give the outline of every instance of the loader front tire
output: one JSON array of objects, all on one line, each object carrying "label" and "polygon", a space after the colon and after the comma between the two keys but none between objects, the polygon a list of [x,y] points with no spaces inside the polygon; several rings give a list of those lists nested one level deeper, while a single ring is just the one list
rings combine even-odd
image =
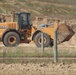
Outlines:
[{"label": "loader front tire", "polygon": [[[41,33],[39,33],[35,36],[34,41],[37,47],[41,47]],[[44,33],[44,47],[48,47],[50,44],[50,39],[49,35]]]},{"label": "loader front tire", "polygon": [[20,41],[20,39],[19,35],[15,32],[9,32],[7,33],[6,33],[3,40],[3,44],[6,46],[15,46],[19,45]]}]

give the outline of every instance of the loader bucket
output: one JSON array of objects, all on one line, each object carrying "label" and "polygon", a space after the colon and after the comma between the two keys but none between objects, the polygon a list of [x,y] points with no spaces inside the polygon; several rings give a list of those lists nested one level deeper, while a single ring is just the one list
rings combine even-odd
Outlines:
[{"label": "loader bucket", "polygon": [[75,33],[69,26],[65,24],[63,24],[59,25],[59,26],[57,34],[57,39],[58,43],[61,43],[65,41],[69,41],[71,38]]}]

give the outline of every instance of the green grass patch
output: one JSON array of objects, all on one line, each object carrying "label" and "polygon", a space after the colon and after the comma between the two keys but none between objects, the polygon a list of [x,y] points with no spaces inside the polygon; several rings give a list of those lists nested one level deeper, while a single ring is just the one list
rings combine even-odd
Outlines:
[{"label": "green grass patch", "polygon": [[[42,52],[41,48],[33,47],[28,48],[30,47],[11,47],[13,48],[9,47],[5,47],[4,49],[3,47],[3,52],[0,53],[0,56],[4,55],[2,56],[5,57],[53,57],[54,55],[53,51],[54,53],[53,48],[49,47],[44,49],[44,52]],[[58,51],[58,56],[61,57],[76,57],[76,53],[75,49],[71,48],[70,49],[68,48],[59,48]]]},{"label": "green grass patch", "polygon": [[52,3],[56,3],[65,4],[76,4],[76,1],[74,0],[37,0],[40,1],[50,3],[48,2]]},{"label": "green grass patch", "polygon": [[[10,1],[9,1],[6,3],[2,2],[6,0],[0,0],[1,4],[0,3],[0,7],[4,9],[2,10],[3,9],[0,9],[0,13],[3,13],[3,10],[5,10],[7,13],[12,12],[16,12],[25,11],[25,10],[31,13],[32,13],[33,16],[48,16],[53,17],[51,16],[56,17],[58,17],[63,15],[64,17],[65,15],[65,19],[67,16],[75,16],[76,14],[76,9],[74,5],[76,4],[76,1],[74,0],[36,0],[32,1],[28,0],[19,0],[14,3],[13,1],[10,5]],[[72,7],[69,7],[70,4]]]},{"label": "green grass patch", "polygon": [[20,2],[17,2],[13,5],[20,6],[21,5]]},{"label": "green grass patch", "polygon": [[[30,47],[11,47],[13,48],[9,47],[5,47],[1,49],[3,49],[3,52],[0,52],[0,57],[1,57],[4,59],[0,59],[0,62],[11,63],[23,63],[32,62],[36,63],[47,62],[53,62],[53,59],[25,59],[27,60],[23,59],[21,59],[21,58],[30,57],[28,58],[35,57],[40,57],[38,58],[43,57],[47,58],[45,57],[51,58],[52,57],[53,58],[54,54],[53,52],[53,48],[49,47],[50,48],[45,48],[44,50],[44,54],[41,50],[41,48],[33,47],[28,48]],[[60,58],[61,57],[65,58],[63,57],[67,58],[71,58],[74,57],[75,58],[76,56],[76,50],[73,48],[58,48],[58,57]],[[75,62],[76,60],[74,59],[60,59],[59,58],[59,62],[63,62],[70,63]],[[13,58],[18,58],[20,59],[11,59]],[[10,59],[5,59],[5,58],[9,58]]]},{"label": "green grass patch", "polygon": [[28,52],[19,51],[15,52],[5,52],[3,53],[3,57],[52,57],[51,53],[47,52],[41,53],[43,52]]},{"label": "green grass patch", "polygon": [[4,0],[0,0],[0,2],[7,2]]},{"label": "green grass patch", "polygon": [[[14,63],[50,63],[50,62],[54,63],[54,59],[13,59],[9,58],[11,59],[0,59],[0,63],[4,63],[8,64],[11,63],[9,64]],[[74,63],[76,63],[76,60],[74,59],[58,59],[58,62],[56,63],[61,63],[61,62],[69,64]]]},{"label": "green grass patch", "polygon": [[13,59],[13,61],[10,57],[10,59],[6,60],[8,59],[4,59],[0,60],[0,63],[40,63],[45,62],[46,63],[53,62],[53,60],[45,59],[25,59],[27,60],[21,59]]},{"label": "green grass patch", "polygon": [[21,2],[26,2],[26,0],[17,0]]}]

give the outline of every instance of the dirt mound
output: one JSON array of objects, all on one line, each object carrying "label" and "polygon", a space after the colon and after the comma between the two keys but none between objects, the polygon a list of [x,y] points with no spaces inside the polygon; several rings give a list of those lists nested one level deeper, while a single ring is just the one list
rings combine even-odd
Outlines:
[{"label": "dirt mound", "polygon": [[76,35],[75,33],[69,41],[69,44],[74,45],[76,45]]}]

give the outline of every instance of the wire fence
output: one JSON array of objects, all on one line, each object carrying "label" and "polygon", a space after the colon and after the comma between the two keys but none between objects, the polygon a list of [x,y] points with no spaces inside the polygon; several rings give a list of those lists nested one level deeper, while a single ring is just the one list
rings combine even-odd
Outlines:
[{"label": "wire fence", "polygon": [[[54,53],[53,48],[49,47],[48,48],[44,48],[44,52],[41,51],[41,48],[33,47],[14,47],[12,48],[8,47],[4,47],[3,50],[3,52],[0,52],[0,58],[2,58],[1,62],[6,62],[8,58],[8,62],[11,62],[9,61],[13,62],[13,59],[16,58],[18,58],[18,60],[21,61],[21,59],[24,61],[22,58],[35,58],[33,59],[40,58],[46,58],[44,59],[48,58],[49,58],[49,59],[54,57]],[[62,48],[58,48],[58,58],[75,58],[76,56],[76,49],[75,51],[76,48],[71,47],[71,48],[66,47],[68,48],[60,47]],[[51,61],[50,59],[49,62]],[[6,58],[7,58],[7,59],[6,60]],[[16,60],[17,60],[17,59],[16,59]],[[19,60],[19,59],[20,59],[20,60]]]},{"label": "wire fence", "polygon": [[44,38],[44,34],[43,33],[41,34],[42,40],[42,42],[41,47],[39,48],[35,46],[33,46],[33,47],[29,45],[30,46],[23,45],[25,46],[11,47],[3,47],[5,46],[1,47],[0,48],[1,48],[0,51],[0,62],[7,63],[8,63],[12,62],[10,63],[15,62],[27,62],[28,60],[28,62],[32,61],[36,62],[37,59],[37,62],[45,61],[50,62],[52,59],[53,62],[57,62],[59,58],[75,58],[76,56],[76,49],[75,51],[76,48],[75,47],[71,47],[63,46],[65,45],[58,47],[60,46],[57,46],[56,42],[57,43],[56,39],[57,35],[56,37],[56,31],[54,35],[55,36],[54,40],[55,38],[54,42],[54,46],[52,47],[49,46],[49,47],[44,48],[44,44],[43,43],[44,43],[44,39],[42,38]]}]

